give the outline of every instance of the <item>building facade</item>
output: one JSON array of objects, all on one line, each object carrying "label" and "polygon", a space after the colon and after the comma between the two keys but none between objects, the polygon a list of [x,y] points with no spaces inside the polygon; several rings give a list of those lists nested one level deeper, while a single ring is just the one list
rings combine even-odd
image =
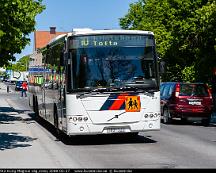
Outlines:
[{"label": "building facade", "polygon": [[50,30],[48,31],[35,31],[34,34],[34,47],[33,52],[30,56],[30,60],[29,65],[31,67],[41,66],[42,64],[42,54],[40,53],[40,49],[46,46],[51,40],[59,35],[69,33],[67,32],[56,32],[56,27],[50,27]]}]

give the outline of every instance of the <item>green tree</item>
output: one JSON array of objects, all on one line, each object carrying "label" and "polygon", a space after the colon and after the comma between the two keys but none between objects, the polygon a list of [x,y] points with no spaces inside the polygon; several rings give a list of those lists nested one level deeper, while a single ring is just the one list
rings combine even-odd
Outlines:
[{"label": "green tree", "polygon": [[42,0],[0,0],[0,9],[1,13],[0,18],[0,66],[6,65],[9,64],[9,61],[15,61],[15,59],[14,54],[19,53],[21,53],[21,50],[25,48],[26,45],[30,43],[29,34],[33,31],[35,30],[35,19],[36,15],[40,13],[46,8],[43,4],[42,6]]},{"label": "green tree", "polygon": [[14,64],[13,63],[11,69],[14,71],[18,71],[22,72],[23,71],[27,71],[28,69],[29,62],[30,56],[29,55],[25,56],[21,58]]},{"label": "green tree", "polygon": [[[166,73],[161,77],[165,80],[184,80],[186,71],[193,70],[190,80],[207,82],[212,72],[211,71],[216,65],[216,0],[139,0],[138,2],[131,4],[128,12],[124,17],[120,18],[120,26],[124,29],[133,29],[150,30],[154,32],[157,43],[157,50],[161,59],[166,62]],[[179,69],[181,73],[176,73]],[[193,67],[194,68],[186,68],[186,67]],[[188,70],[183,71],[185,68]]]},{"label": "green tree", "polygon": [[195,80],[195,69],[193,64],[192,66],[186,67],[182,70],[181,69],[182,76],[182,80],[185,82],[195,82],[196,78]]}]

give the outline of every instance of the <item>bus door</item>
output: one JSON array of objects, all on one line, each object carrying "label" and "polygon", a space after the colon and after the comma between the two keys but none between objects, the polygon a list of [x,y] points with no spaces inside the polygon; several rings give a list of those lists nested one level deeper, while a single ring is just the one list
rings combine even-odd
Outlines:
[{"label": "bus door", "polygon": [[58,115],[59,129],[64,130],[66,130],[66,115],[65,110],[66,112],[65,103],[65,88],[63,84],[60,84],[58,91],[59,92],[58,95]]},{"label": "bus door", "polygon": [[[66,125],[66,116],[64,119],[63,115],[65,115],[64,110],[65,112],[65,95],[64,88],[65,88],[63,72],[63,68],[62,68],[59,66],[58,66],[53,74],[53,80],[52,78],[53,83],[52,90],[52,94],[51,94],[53,98],[54,106],[54,116],[55,120],[54,121],[54,125],[58,127],[61,130],[63,130]],[[56,121],[57,119],[57,123]]]},{"label": "bus door", "polygon": [[[56,81],[58,81],[58,97],[56,98],[58,103],[58,116],[59,128],[64,131],[66,131],[67,124],[66,123],[66,102],[65,81],[65,69],[63,63],[63,56],[62,56],[60,62],[60,66],[58,66],[57,75]],[[60,54],[62,55],[64,54]]]},{"label": "bus door", "polygon": [[61,117],[62,115],[61,120],[62,130],[66,132],[67,130],[67,125],[66,108],[66,77],[67,69],[65,65],[66,63],[67,65],[67,61],[69,54],[66,52],[62,54],[60,61],[60,65],[59,69],[60,68],[59,72],[60,78],[60,84],[59,97],[60,95],[59,100],[59,104],[61,108]]}]

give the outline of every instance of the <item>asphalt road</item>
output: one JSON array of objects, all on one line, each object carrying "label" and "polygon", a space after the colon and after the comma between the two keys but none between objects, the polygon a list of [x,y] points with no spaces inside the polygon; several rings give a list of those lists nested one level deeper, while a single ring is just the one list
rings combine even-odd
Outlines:
[{"label": "asphalt road", "polygon": [[[36,145],[42,145],[47,154],[57,163],[55,166],[67,167],[74,168],[72,167],[87,168],[137,168],[216,168],[216,127],[214,126],[205,127],[198,123],[189,123],[183,124],[179,121],[175,121],[173,125],[167,125],[161,124],[161,131],[153,131],[142,133],[135,137],[131,137],[123,135],[107,135],[87,136],[68,138],[64,138],[59,141],[55,138],[55,133],[52,128],[42,121],[35,122],[37,125],[33,129],[29,128],[32,139],[37,139],[41,142]],[[1,98],[7,98],[7,99],[11,106],[18,110],[24,110],[24,114],[32,118],[33,114],[28,106],[28,99],[23,99],[20,101],[20,92],[12,92],[10,93],[1,93]],[[35,155],[30,157],[37,157],[40,161],[40,155]],[[28,164],[23,163],[24,166],[28,167]],[[37,146],[35,146],[34,150],[37,150]]]}]

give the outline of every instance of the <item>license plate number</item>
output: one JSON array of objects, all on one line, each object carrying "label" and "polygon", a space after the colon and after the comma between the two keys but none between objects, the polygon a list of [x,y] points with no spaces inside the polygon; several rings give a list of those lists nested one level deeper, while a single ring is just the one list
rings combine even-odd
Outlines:
[{"label": "license plate number", "polygon": [[107,131],[107,133],[124,133],[126,131],[125,128],[108,128]]},{"label": "license plate number", "polygon": [[197,101],[190,101],[189,104],[192,105],[201,105],[201,102]]}]

